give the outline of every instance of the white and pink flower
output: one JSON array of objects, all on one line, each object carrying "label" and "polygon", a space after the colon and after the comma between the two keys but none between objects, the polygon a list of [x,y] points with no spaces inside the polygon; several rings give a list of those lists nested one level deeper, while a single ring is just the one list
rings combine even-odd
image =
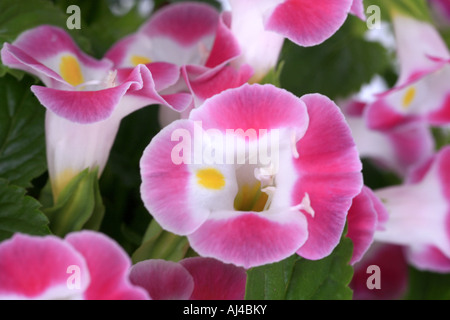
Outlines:
[{"label": "white and pink flower", "polygon": [[142,25],[137,32],[119,41],[106,53],[106,57],[113,61],[116,66],[122,68],[130,68],[140,63],[150,66],[154,63],[161,62],[171,64],[178,67],[184,80],[178,82],[166,91],[171,92],[189,91],[193,93],[197,105],[205,99],[225,89],[239,86],[244,83],[250,78],[252,71],[250,67],[233,68],[227,64],[241,54],[240,48],[229,27],[230,19],[229,15],[225,13],[221,14],[212,6],[196,2],[188,2],[167,5],[154,13],[147,22]]},{"label": "white and pink flower", "polygon": [[444,126],[450,124],[450,52],[442,38],[434,26],[427,22],[419,21],[412,18],[398,14],[393,17],[393,22],[397,45],[397,56],[399,63],[399,77],[395,87],[379,95],[377,100],[369,105],[365,115],[368,127],[372,129],[384,130],[392,128],[397,125],[420,119],[433,126]]},{"label": "white and pink flower", "polygon": [[212,258],[196,257],[191,258],[186,258],[178,262],[155,259],[142,261],[135,264],[130,271],[130,281],[134,284],[143,287],[153,300],[243,300],[245,295],[245,291],[247,275],[245,269],[229,264],[225,264]]},{"label": "white and pink flower", "polygon": [[10,239],[3,241],[0,245],[0,299],[37,300],[75,299],[94,300],[145,300],[149,298],[147,292],[140,287],[132,284],[129,279],[129,274],[131,262],[124,250],[114,241],[101,233],[90,231],[82,231],[69,234],[63,239],[53,236],[33,236],[17,233]]},{"label": "white and pink flower", "polygon": [[328,0],[229,0],[230,4],[232,17],[231,28],[243,51],[237,63],[251,64],[255,72],[251,81],[256,82],[260,81],[268,71],[276,66],[285,37],[301,46],[312,46],[320,44],[333,35],[344,23],[349,13],[355,14],[364,20],[364,8],[361,0],[342,0],[338,1]]},{"label": "white and pink flower", "polygon": [[191,102],[191,95],[181,93],[161,95],[160,92],[177,81],[179,76],[178,70],[170,65],[156,65],[149,69],[143,65],[138,65],[132,69],[116,69],[108,59],[97,60],[83,53],[64,30],[51,26],[40,26],[22,33],[12,44],[5,43],[1,51],[2,62],[9,67],[26,71],[38,77],[45,86],[32,86],[31,90],[46,108],[46,134],[48,167],[55,199],[75,175],[87,168],[98,168],[100,175],[105,165],[122,118],[134,111],[150,104],[158,103],[180,111],[185,109]]},{"label": "white and pink flower", "polygon": [[438,272],[449,272],[450,266],[450,147],[444,147],[433,157],[416,168],[410,175],[403,185],[388,187],[381,189],[375,190],[375,194],[382,200],[389,213],[389,218],[385,224],[384,230],[375,232],[374,241],[400,245],[407,247],[407,259],[411,264],[420,269]]},{"label": "white and pink flower", "polygon": [[239,88],[227,90],[205,101],[203,105],[191,112],[189,119],[179,120],[166,127],[151,141],[141,160],[141,195],[147,209],[164,229],[174,233],[187,236],[193,249],[202,256],[211,257],[247,268],[281,260],[295,253],[309,259],[319,259],[330,254],[339,241],[353,197],[360,193],[362,186],[361,163],[350,130],[337,106],[327,98],[318,94],[307,95],[299,98],[282,89],[269,85],[246,85]]}]

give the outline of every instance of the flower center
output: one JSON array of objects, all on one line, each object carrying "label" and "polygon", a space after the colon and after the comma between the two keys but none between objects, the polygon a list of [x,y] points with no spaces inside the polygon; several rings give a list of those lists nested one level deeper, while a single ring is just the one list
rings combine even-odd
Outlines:
[{"label": "flower center", "polygon": [[70,55],[66,55],[61,58],[60,67],[60,73],[63,79],[68,83],[73,86],[78,86],[84,82],[83,76],[80,65],[77,59]]},{"label": "flower center", "polygon": [[260,212],[268,210],[272,200],[273,195],[276,191],[275,182],[275,172],[272,165],[268,167],[259,167],[254,169],[254,178],[256,181],[248,183],[244,183],[240,185],[234,201],[234,208],[238,211],[245,211]]}]

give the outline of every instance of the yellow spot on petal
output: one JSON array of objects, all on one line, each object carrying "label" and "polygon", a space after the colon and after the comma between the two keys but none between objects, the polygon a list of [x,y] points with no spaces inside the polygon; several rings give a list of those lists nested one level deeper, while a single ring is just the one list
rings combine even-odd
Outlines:
[{"label": "yellow spot on petal", "polygon": [[68,55],[66,55],[61,58],[60,67],[60,73],[62,77],[65,81],[73,86],[81,85],[84,81],[80,65],[78,61],[75,57]]},{"label": "yellow spot on petal", "polygon": [[199,184],[205,188],[213,190],[218,190],[222,189],[225,185],[225,178],[222,173],[218,170],[214,168],[204,168],[206,169],[201,169],[197,171],[196,175],[198,184]]},{"label": "yellow spot on petal", "polygon": [[147,64],[153,62],[148,58],[143,56],[133,55],[131,58],[131,62],[133,66],[136,66],[140,64]]},{"label": "yellow spot on petal", "polygon": [[411,104],[413,101],[416,95],[416,90],[413,86],[406,91],[406,92],[403,97],[403,100],[402,105],[403,109],[408,109]]}]

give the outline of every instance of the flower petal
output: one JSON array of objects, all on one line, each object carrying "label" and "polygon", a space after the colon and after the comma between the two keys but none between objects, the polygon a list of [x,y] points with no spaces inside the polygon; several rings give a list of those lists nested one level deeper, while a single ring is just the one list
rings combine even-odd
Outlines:
[{"label": "flower petal", "polygon": [[[82,298],[83,293],[89,285],[91,277],[90,272],[82,255],[71,246],[55,236],[38,237],[20,234],[15,234],[12,238],[1,243],[0,248],[0,299],[78,299]],[[71,280],[72,271],[77,279]]]},{"label": "flower petal", "polygon": [[246,274],[245,269],[229,264],[225,264],[215,259],[200,257],[194,257],[192,258],[186,258],[180,261],[180,263],[191,275],[194,281],[194,290],[190,298],[192,300],[244,300],[247,275]]},{"label": "flower petal", "polygon": [[286,0],[277,6],[267,19],[265,24],[267,30],[274,31],[281,34],[297,44],[301,46],[313,46],[321,43],[333,35],[342,25],[346,19],[353,1],[349,0],[333,1],[335,0],[317,0],[313,1],[305,0]]},{"label": "flower petal", "polygon": [[363,185],[361,170],[362,166],[351,131],[338,107],[327,97],[317,94],[313,94],[301,97],[306,105],[310,119],[308,130],[303,138],[298,141],[297,146],[299,157],[295,161],[296,169],[300,177],[296,184],[292,193],[292,204],[300,204],[306,192],[309,196],[311,205],[315,212],[314,217],[307,215],[309,236],[307,241],[297,253],[302,256],[309,259],[320,259],[328,255],[339,242],[345,223],[347,212],[351,205],[352,199],[359,194]]},{"label": "flower petal", "polygon": [[303,214],[297,211],[288,209],[284,211],[268,212],[246,212],[228,211],[216,212],[192,234],[188,235],[189,242],[194,250],[204,257],[213,257],[226,263],[230,263],[247,268],[280,261],[295,253],[308,237],[306,220]]},{"label": "flower petal", "polygon": [[141,196],[147,209],[164,229],[179,234],[187,234],[192,232],[205,221],[209,213],[206,209],[191,208],[189,200],[190,192],[189,186],[193,175],[187,164],[191,162],[192,149],[194,145],[194,124],[187,120],[178,120],[167,126],[157,135],[153,139],[145,150],[140,163],[142,181],[141,190]]},{"label": "flower petal", "polygon": [[196,109],[191,112],[190,119],[194,121],[202,121],[204,129],[216,129],[225,133],[228,130],[256,130],[259,134],[258,130],[267,130],[283,128],[295,128],[296,132],[296,138],[300,139],[304,134],[307,129],[309,119],[304,103],[297,97],[287,91],[268,84],[264,85],[252,84],[254,85],[245,84],[238,88],[225,91],[206,101],[201,107]]},{"label": "flower petal", "polygon": [[190,297],[194,289],[194,280],[190,273],[181,265],[175,262],[157,259],[152,260],[147,260],[136,263],[131,269],[130,274],[130,281],[134,284],[144,288],[150,296],[152,300],[188,300]]},{"label": "flower petal", "polygon": [[350,263],[353,264],[359,261],[370,247],[373,241],[373,237],[376,229],[381,229],[388,218],[388,214],[381,201],[375,195],[372,190],[365,186],[360,194],[353,199],[352,205],[348,213],[347,219],[348,225],[347,237],[351,239],[354,245],[353,254]]},{"label": "flower petal", "polygon": [[130,299],[137,300],[149,299],[142,288],[132,285],[128,278],[131,262],[128,256],[122,248],[114,241],[101,233],[84,230],[85,231],[71,233],[66,236],[65,240],[73,246],[76,250],[82,254],[86,261],[91,275],[91,282],[84,294],[84,297],[89,300],[115,300]]}]

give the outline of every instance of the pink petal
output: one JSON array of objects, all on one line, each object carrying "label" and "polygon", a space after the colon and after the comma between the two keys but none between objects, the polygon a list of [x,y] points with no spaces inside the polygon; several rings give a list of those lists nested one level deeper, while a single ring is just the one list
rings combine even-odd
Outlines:
[{"label": "pink petal", "polygon": [[[163,129],[151,142],[145,150],[140,163],[142,181],[141,190],[141,194],[144,204],[147,209],[164,229],[179,234],[188,234],[192,232],[204,222],[209,214],[208,210],[190,207],[189,199],[189,182],[192,175],[186,163],[178,163],[173,160],[172,152],[177,149],[177,145],[184,142],[188,142],[190,147],[194,144],[193,139],[188,141],[184,140],[194,136],[194,124],[187,120],[180,120],[174,122]],[[184,133],[183,135],[172,138],[178,132]]]},{"label": "pink petal", "polygon": [[296,145],[300,156],[295,161],[295,165],[300,177],[295,186],[292,195],[292,203],[297,204],[301,202],[305,192],[309,195],[312,207],[315,212],[314,217],[307,215],[309,236],[306,242],[297,253],[302,256],[309,259],[320,259],[328,255],[339,242],[345,223],[347,213],[355,196],[359,194],[363,185],[361,172],[362,166],[350,129],[338,107],[326,97],[318,94],[312,94],[300,98],[305,102],[311,122],[305,135]]},{"label": "pink petal", "polygon": [[208,59],[205,64],[206,67],[212,68],[221,65],[228,62],[232,59],[240,55],[241,51],[239,44],[230,29],[230,24],[231,16],[227,13],[222,13],[219,20],[214,42],[213,46],[209,55]]},{"label": "pink petal", "polygon": [[411,120],[406,117],[395,110],[395,107],[391,105],[385,100],[382,98],[368,105],[365,113],[365,117],[368,128],[376,130],[384,130],[391,129],[398,125],[404,124]]},{"label": "pink petal", "polygon": [[150,37],[166,37],[172,39],[183,46],[191,46],[196,44],[202,38],[215,34],[219,17],[219,13],[210,5],[192,2],[186,3],[179,3],[166,6],[156,12],[147,23],[140,28],[139,32],[143,33]]},{"label": "pink petal", "polygon": [[122,248],[114,241],[101,233],[84,230],[84,231],[68,234],[65,239],[69,243],[79,252],[82,254],[86,261],[91,275],[91,282],[84,294],[84,297],[89,300],[138,300],[149,299],[142,288],[132,285],[128,278],[131,265],[131,260]]},{"label": "pink petal", "polygon": [[215,259],[200,257],[194,257],[192,258],[187,258],[180,261],[180,264],[189,271],[194,281],[194,290],[190,298],[192,300],[244,300],[247,275],[245,269],[229,264],[225,264]]},{"label": "pink petal", "polygon": [[397,44],[397,53],[400,64],[400,76],[398,81],[398,85],[403,85],[418,74],[425,74],[435,70],[440,63],[428,58],[430,57],[437,57],[446,60],[450,59],[450,52],[436,28],[431,23],[420,21],[416,19],[398,14],[393,17],[394,28]]},{"label": "pink petal", "polygon": [[[408,284],[408,266],[404,252],[404,248],[400,246],[381,244],[376,243],[372,246],[362,260],[354,266],[355,271],[350,286],[354,293],[353,300],[390,300],[402,298],[406,292]],[[375,272],[368,268],[371,266],[379,267],[381,275],[381,288],[377,289],[369,289],[367,283],[373,283],[370,278]]]},{"label": "pink petal", "polygon": [[261,212],[256,213],[231,211],[227,212],[216,212],[193,233],[188,236],[191,247],[202,256],[215,258],[226,263],[230,263],[247,268],[280,261],[295,253],[298,248],[302,245],[308,236],[307,232],[306,221],[302,213],[288,209],[284,211],[275,211],[267,213]]},{"label": "pink petal", "polygon": [[353,1],[351,0],[343,0],[339,1],[331,0],[317,0],[313,1],[307,0],[286,0],[277,6],[267,20],[266,25],[266,30],[274,31],[281,34],[297,44],[303,46],[313,46],[321,43],[330,37],[342,26],[346,19]]},{"label": "pink petal", "polygon": [[[15,234],[12,238],[1,243],[0,248],[0,296],[4,299],[53,299],[80,298],[90,283],[91,275],[83,256],[72,247],[60,239],[53,236],[39,237],[19,234]],[[79,281],[71,282],[72,266],[79,277]]]},{"label": "pink petal", "polygon": [[197,66],[187,66],[183,69],[183,73],[185,80],[193,95],[202,102],[207,99],[227,89],[236,88],[246,83],[250,78],[253,73],[251,67],[244,65],[238,70],[230,66],[226,66],[212,70],[209,70],[203,67]]},{"label": "pink petal", "polygon": [[156,259],[154,260],[148,260],[139,262],[133,266],[130,272],[130,279],[132,283],[145,289],[153,300],[188,300],[190,297],[194,289],[194,280],[190,273],[181,265],[175,262]]},{"label": "pink petal", "polygon": [[211,128],[225,132],[229,129],[255,130],[259,133],[260,129],[268,130],[282,128],[296,128],[296,138],[302,137],[307,128],[308,122],[308,117],[304,103],[297,97],[287,91],[271,85],[245,84],[238,88],[225,91],[206,101],[201,107],[196,109],[191,112],[190,119],[194,121],[202,121],[204,130]]},{"label": "pink petal", "polygon": [[425,246],[422,248],[414,248],[407,252],[407,258],[417,269],[422,270],[441,273],[446,273],[450,272],[450,256],[446,255],[438,248],[434,246]]},{"label": "pink petal", "polygon": [[347,235],[352,241],[354,245],[353,254],[350,263],[353,264],[359,261],[370,247],[373,241],[373,236],[376,230],[381,228],[388,218],[388,214],[382,203],[369,188],[365,186],[360,194],[353,199],[352,205],[348,213],[347,219],[348,223],[348,230]]},{"label": "pink petal", "polygon": [[361,19],[361,20],[366,21],[366,17],[364,9],[364,5],[363,0],[353,0],[353,3],[350,10],[350,13],[356,16]]},{"label": "pink petal", "polygon": [[[150,104],[160,102],[158,103],[169,105],[155,90],[155,85],[149,70],[144,65],[139,65],[130,72],[121,69],[117,77],[122,81],[118,86],[96,91],[66,91],[38,86],[33,86],[30,88],[44,106],[59,116],[74,122],[85,124],[96,122],[109,118],[116,109],[123,109],[118,111],[123,117],[135,110]],[[118,108],[126,94],[131,94],[136,95],[136,99],[130,100],[123,104],[122,108]]]}]

